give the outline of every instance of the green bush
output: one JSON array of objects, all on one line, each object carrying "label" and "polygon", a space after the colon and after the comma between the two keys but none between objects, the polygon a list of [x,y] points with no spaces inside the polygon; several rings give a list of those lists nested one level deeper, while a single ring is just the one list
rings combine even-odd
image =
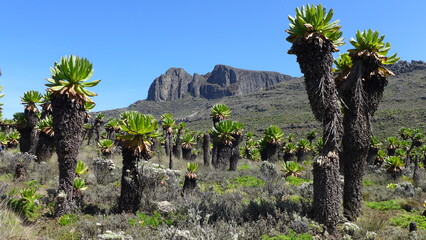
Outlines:
[{"label": "green bush", "polygon": [[138,211],[139,212],[136,212],[137,217],[133,218],[129,220],[129,224],[132,225],[147,226],[155,228],[163,224],[164,223],[168,225],[171,225],[172,221],[170,219],[166,219],[159,213],[155,211],[154,211],[152,216],[147,215]]},{"label": "green bush", "polygon": [[397,210],[402,209],[400,203],[396,200],[392,199],[392,200],[377,202],[371,201],[373,202],[365,202],[365,204],[369,207],[373,209],[382,210]]},{"label": "green bush", "polygon": [[410,223],[412,222],[416,222],[418,228],[421,229],[426,229],[426,217],[418,214],[408,213],[403,213],[405,214],[401,214],[389,220],[390,224],[395,226],[399,226],[403,228],[408,228]]},{"label": "green bush", "polygon": [[78,217],[77,215],[73,214],[66,214],[64,215],[57,219],[59,220],[58,221],[59,225],[64,226],[66,226],[77,222],[79,218]]},{"label": "green bush", "polygon": [[234,178],[236,179],[231,180],[231,182],[238,186],[245,187],[258,187],[263,186],[265,185],[265,181],[262,180],[253,176],[247,175],[243,176],[241,176]]},{"label": "green bush", "polygon": [[304,179],[297,177],[292,176],[288,176],[286,179],[287,182],[292,185],[297,186],[301,185],[303,183],[308,182],[312,182],[312,180]]},{"label": "green bush", "polygon": [[38,185],[37,181],[30,181],[26,183],[27,187],[20,190],[19,193],[15,190],[11,191],[8,195],[12,198],[8,202],[8,206],[17,213],[21,214],[24,220],[31,221],[35,221],[39,217],[40,211],[42,207],[40,206],[38,201],[42,196],[37,193]]},{"label": "green bush", "polygon": [[275,236],[271,237],[267,235],[262,235],[262,240],[312,240],[313,238],[311,234],[307,233],[300,234],[296,234],[293,230],[290,229],[287,235],[278,234]]}]

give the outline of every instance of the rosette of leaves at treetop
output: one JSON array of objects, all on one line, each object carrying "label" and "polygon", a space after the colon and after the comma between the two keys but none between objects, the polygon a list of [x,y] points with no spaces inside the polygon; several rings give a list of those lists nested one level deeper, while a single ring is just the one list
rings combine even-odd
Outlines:
[{"label": "rosette of leaves at treetop", "polygon": [[26,105],[25,110],[32,112],[38,112],[38,110],[36,104],[41,103],[42,103],[42,100],[43,96],[40,92],[32,90],[24,93],[23,97],[21,97],[22,104]]},{"label": "rosette of leaves at treetop", "polygon": [[357,31],[355,39],[353,38],[350,39],[350,43],[354,46],[354,49],[349,49],[347,53],[340,55],[339,58],[334,61],[336,67],[335,71],[338,73],[346,73],[353,67],[353,63],[352,63],[355,58],[360,58],[368,62],[371,69],[370,75],[379,75],[383,77],[394,75],[392,71],[382,66],[396,63],[400,59],[396,53],[388,57],[388,53],[391,47],[390,43],[384,41],[385,35],[380,36],[379,32],[369,29],[362,31]]},{"label": "rosette of leaves at treetop", "polygon": [[145,115],[138,112],[129,112],[127,116],[122,123],[120,127],[124,132],[124,134],[119,136],[118,138],[124,141],[124,147],[132,150],[135,155],[142,154],[143,157],[147,159],[149,158],[151,152],[150,148],[151,144],[150,139],[156,137],[161,136],[157,130],[158,125],[158,121],[154,117],[150,115]]},{"label": "rosette of leaves at treetop", "polygon": [[232,144],[235,139],[235,135],[241,135],[243,125],[241,122],[229,120],[225,120],[217,123],[211,130],[213,137],[216,142],[220,142],[226,145],[232,145]]},{"label": "rosette of leaves at treetop", "polygon": [[[321,40],[330,40],[333,45],[333,51],[337,52],[338,51],[337,47],[344,45],[343,38],[341,38],[342,34],[340,30],[339,20],[330,23],[334,13],[332,8],[327,13],[327,9],[322,6],[321,4],[316,6],[314,4],[310,5],[309,4],[300,8],[296,8],[296,17],[288,16],[290,28],[285,31],[290,34],[286,40],[294,44],[300,39],[303,38],[307,39],[313,35],[317,35]],[[294,54],[290,49],[287,53]]]},{"label": "rosette of leaves at treetop", "polygon": [[51,137],[55,136],[54,135],[53,124],[53,119],[51,115],[50,115],[45,118],[39,121],[37,125],[37,129],[42,132]]},{"label": "rosette of leaves at treetop", "polygon": [[77,56],[72,55],[69,57],[62,57],[59,63],[55,62],[53,68],[50,68],[52,74],[51,78],[46,79],[49,83],[45,85],[50,88],[47,91],[54,93],[65,94],[73,101],[78,100],[85,102],[94,102],[89,98],[97,95],[97,94],[86,89],[88,87],[93,87],[97,85],[101,80],[88,81],[93,75],[94,71],[92,65],[88,59]]}]

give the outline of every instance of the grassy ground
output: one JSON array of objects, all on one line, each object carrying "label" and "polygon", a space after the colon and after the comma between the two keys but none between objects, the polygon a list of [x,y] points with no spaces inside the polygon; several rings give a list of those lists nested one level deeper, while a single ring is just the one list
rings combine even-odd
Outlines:
[{"label": "grassy ground", "polygon": [[[97,184],[92,163],[98,155],[94,146],[83,146],[79,158],[89,166],[89,173],[83,176],[86,180],[88,189],[84,191],[84,206],[71,215],[58,219],[52,218],[54,194],[57,185],[58,173],[55,155],[50,162],[40,165],[35,163],[26,155],[0,152],[0,193],[3,197],[0,201],[0,239],[130,239],[129,235],[135,239],[325,239],[326,235],[322,226],[310,220],[312,197],[312,185],[311,160],[302,163],[305,169],[299,178],[285,178],[280,165],[263,162],[255,162],[244,159],[240,160],[238,170],[234,172],[226,171],[218,171],[211,167],[203,166],[201,158],[196,161],[201,165],[198,171],[198,189],[189,194],[181,195],[181,190],[186,169],[186,161],[175,159],[176,172],[171,173],[151,163],[167,166],[168,161],[163,155],[155,156],[150,160],[150,164],[144,163],[145,187],[143,194],[142,205],[138,214],[124,214],[115,212],[120,190],[120,179],[121,157],[119,153],[114,153],[111,158],[117,168],[106,184]],[[365,204],[361,215],[356,222],[346,224],[344,220],[338,227],[342,239],[408,239],[409,235],[408,226],[410,222],[417,222],[417,239],[426,239],[426,217],[421,216],[421,212],[426,209],[422,204],[426,199],[426,175],[424,169],[420,170],[421,181],[417,188],[412,185],[411,170],[407,169],[399,179],[390,179],[383,168],[370,167],[364,179],[364,198]],[[29,180],[36,180],[39,184],[36,192],[42,196],[38,202],[39,209],[33,221],[26,221],[20,214],[13,211],[6,204],[9,200],[8,194],[14,189],[18,190],[27,186]],[[18,182],[14,180],[13,168],[18,161],[24,162],[27,168],[28,177],[26,181]],[[171,210],[165,211],[158,207],[158,202],[168,201],[171,205]]]}]

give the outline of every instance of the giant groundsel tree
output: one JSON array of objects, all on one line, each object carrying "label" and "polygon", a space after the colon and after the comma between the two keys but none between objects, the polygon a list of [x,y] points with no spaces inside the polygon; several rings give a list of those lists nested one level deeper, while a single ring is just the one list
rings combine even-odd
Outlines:
[{"label": "giant groundsel tree", "polygon": [[119,207],[121,211],[132,212],[136,212],[140,204],[142,193],[142,187],[141,178],[139,174],[138,167],[139,160],[142,159],[147,160],[151,158],[151,151],[152,139],[161,135],[157,132],[158,122],[152,115],[144,115],[138,112],[127,112],[120,126],[124,134],[118,137],[123,141],[122,153],[123,159],[123,165],[121,183],[121,192],[119,202]]},{"label": "giant groundsel tree", "polygon": [[345,181],[343,198],[344,202],[344,215],[351,220],[355,220],[360,214],[362,199],[362,179],[370,145],[371,133],[371,119],[377,109],[383,94],[384,89],[387,84],[387,77],[394,74],[384,66],[395,62],[399,59],[396,54],[386,57],[390,48],[390,44],[383,41],[385,36],[376,31],[369,30],[357,31],[355,40],[353,37],[350,41],[354,48],[349,50],[347,54],[342,55],[336,60],[337,74],[336,83],[341,97],[344,103],[344,116],[343,121],[344,133],[342,141],[342,146],[343,150],[341,154],[342,162],[344,166],[344,177]]},{"label": "giant groundsel tree", "polygon": [[59,180],[57,204],[56,216],[60,216],[69,212],[72,208],[73,184],[74,182],[78,151],[82,137],[82,133],[85,114],[85,102],[94,102],[89,98],[97,95],[85,88],[96,86],[101,80],[89,81],[94,72],[92,64],[88,59],[72,55],[68,57],[62,57],[60,61],[54,63],[54,67],[50,69],[52,77],[47,79],[48,83],[46,85],[51,93],[50,99],[52,107],[53,127],[54,133],[56,152],[58,156],[59,176]]},{"label": "giant groundsel tree", "polygon": [[289,16],[290,24],[290,28],[286,31],[289,35],[286,40],[293,44],[288,53],[296,55],[301,70],[305,78],[305,85],[312,111],[316,119],[321,122],[323,126],[324,145],[319,157],[315,159],[313,172],[314,182],[314,200],[313,204],[314,218],[321,223],[325,224],[330,232],[334,233],[335,227],[340,218],[341,194],[339,182],[339,165],[338,150],[342,132],[341,122],[342,118],[339,99],[332,72],[333,58],[332,53],[338,51],[337,47],[343,45],[340,28],[338,21],[330,22],[333,16],[333,10],[328,11],[321,5],[307,5],[300,8],[296,8],[296,17]]}]

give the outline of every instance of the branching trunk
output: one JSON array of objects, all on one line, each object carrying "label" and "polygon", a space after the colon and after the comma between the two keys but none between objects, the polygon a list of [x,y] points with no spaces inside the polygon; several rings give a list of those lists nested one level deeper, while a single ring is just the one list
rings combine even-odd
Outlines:
[{"label": "branching trunk", "polygon": [[72,208],[73,184],[75,176],[75,172],[79,147],[82,140],[82,128],[84,120],[84,112],[85,114],[84,104],[78,101],[72,101],[65,95],[61,95],[52,95],[51,99],[53,111],[53,127],[55,134],[55,146],[58,157],[59,173],[59,183],[56,216],[62,216],[62,215],[70,212]]}]

